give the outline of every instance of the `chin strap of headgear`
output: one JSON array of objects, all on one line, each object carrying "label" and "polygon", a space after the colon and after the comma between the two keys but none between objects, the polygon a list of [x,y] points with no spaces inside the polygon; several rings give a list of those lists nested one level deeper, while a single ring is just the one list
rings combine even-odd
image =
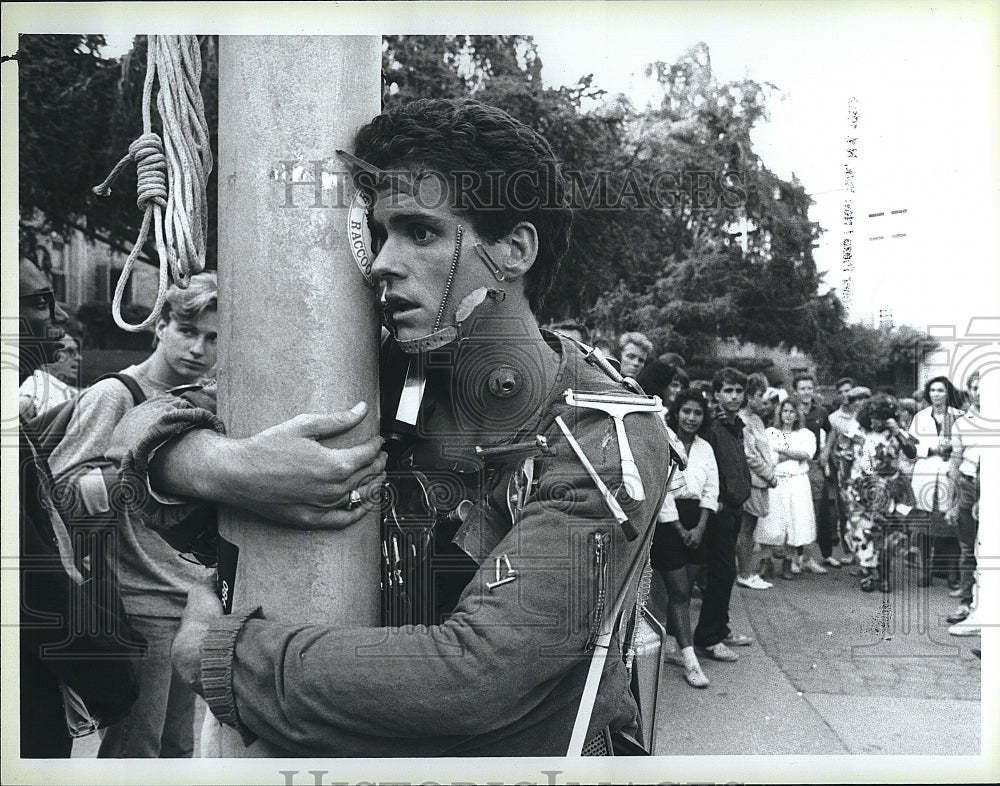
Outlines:
[{"label": "chin strap of headgear", "polygon": [[[455,324],[441,327],[451,295],[462,250],[463,228],[460,224],[456,230],[456,236],[451,265],[442,298],[433,328],[429,334],[415,339],[397,340],[398,344],[404,353],[411,354],[423,353],[446,345],[460,339],[462,323],[470,316],[472,312],[488,298],[498,303],[504,301],[505,293],[502,289],[479,288],[465,296],[460,302],[455,314]],[[395,337],[399,335],[390,311],[382,309],[382,322]],[[491,265],[484,261],[499,281],[504,279],[494,271],[495,263]]]}]

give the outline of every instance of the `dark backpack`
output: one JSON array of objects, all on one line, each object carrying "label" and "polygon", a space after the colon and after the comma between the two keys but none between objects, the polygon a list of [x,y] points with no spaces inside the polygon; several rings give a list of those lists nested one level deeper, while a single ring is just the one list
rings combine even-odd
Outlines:
[{"label": "dark backpack", "polygon": [[[73,479],[65,485],[55,484],[46,471],[52,500],[69,531],[74,533],[77,566],[85,576],[84,584],[73,586],[66,575],[60,577],[71,606],[62,612],[66,620],[85,623],[83,630],[71,632],[66,640],[62,659],[67,673],[62,678],[68,725],[73,736],[81,736],[113,723],[126,714],[138,696],[139,662],[145,652],[144,638],[132,627],[119,594],[115,572],[107,558],[116,535],[117,515],[113,509],[102,515],[91,516],[81,509],[74,495],[66,491]],[[79,395],[24,424],[24,430],[31,438],[39,461],[47,472],[51,453],[65,439],[76,408]],[[125,374],[112,372],[97,379],[116,378],[129,389],[135,406],[144,402],[146,397],[136,380]],[[108,683],[108,667],[117,675],[113,685]],[[40,542],[48,544],[50,539],[40,532]]]}]

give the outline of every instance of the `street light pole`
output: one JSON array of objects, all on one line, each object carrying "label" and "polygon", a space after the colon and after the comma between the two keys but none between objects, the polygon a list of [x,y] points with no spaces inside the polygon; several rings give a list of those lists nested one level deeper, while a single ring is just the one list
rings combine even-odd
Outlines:
[{"label": "street light pole", "polygon": [[[222,36],[219,47],[219,411],[231,437],[246,437],[301,413],[345,410],[364,399],[370,407],[360,439],[371,438],[378,430],[377,368],[379,331],[374,293],[353,261],[348,235],[349,185],[326,194],[305,176],[290,186],[287,160],[326,161],[328,172],[344,169],[334,157],[336,148],[351,149],[354,132],[380,111],[380,39],[376,36]],[[379,624],[378,515],[374,512],[344,531],[303,531],[277,527],[246,511],[231,509],[220,510],[220,578],[228,581],[226,603],[241,609],[262,605],[266,615],[288,621],[358,626]],[[209,718],[203,738],[203,755],[237,757],[281,755],[261,741],[245,748],[237,733]],[[309,164],[308,177],[319,177],[324,165]]]}]

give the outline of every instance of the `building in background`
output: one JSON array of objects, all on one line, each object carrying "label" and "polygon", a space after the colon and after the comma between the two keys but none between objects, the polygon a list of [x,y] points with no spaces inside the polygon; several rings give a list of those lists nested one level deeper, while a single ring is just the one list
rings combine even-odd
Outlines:
[{"label": "building in background", "polygon": [[[41,245],[47,253],[54,291],[58,300],[66,305],[73,314],[84,303],[111,303],[116,286],[127,257],[102,243],[95,243],[78,230],[73,230],[67,239],[54,235],[42,239]],[[136,262],[123,298],[123,304],[135,304],[149,308],[155,303],[158,281],[158,271],[147,263]]]}]

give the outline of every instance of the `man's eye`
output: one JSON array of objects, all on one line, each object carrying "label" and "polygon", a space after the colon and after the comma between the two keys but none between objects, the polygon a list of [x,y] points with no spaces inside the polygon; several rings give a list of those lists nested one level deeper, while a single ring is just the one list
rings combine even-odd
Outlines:
[{"label": "man's eye", "polygon": [[410,234],[413,240],[419,243],[424,243],[429,241],[432,239],[433,235],[432,231],[426,226],[418,224],[410,225]]}]

